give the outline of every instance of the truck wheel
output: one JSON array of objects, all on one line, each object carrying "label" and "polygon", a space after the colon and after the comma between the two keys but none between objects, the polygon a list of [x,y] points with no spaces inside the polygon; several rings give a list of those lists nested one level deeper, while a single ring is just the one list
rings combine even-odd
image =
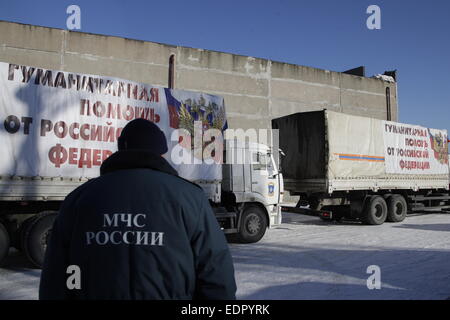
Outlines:
[{"label": "truck wheel", "polygon": [[244,243],[254,243],[259,241],[264,235],[266,231],[267,227],[267,221],[266,216],[264,212],[259,206],[252,205],[245,208],[242,214],[238,237],[239,242]]},{"label": "truck wheel", "polygon": [[387,205],[385,200],[380,196],[371,196],[363,212],[362,221],[367,224],[372,225],[379,225],[384,223],[387,217]]},{"label": "truck wheel", "polygon": [[44,260],[45,253],[53,224],[56,217],[56,212],[43,212],[33,217],[23,230],[22,247],[23,251],[30,262],[36,267],[41,268],[43,264]]},{"label": "truck wheel", "polygon": [[10,238],[7,230],[1,222],[0,223],[0,266],[2,266],[5,258],[7,257],[9,251],[10,243]]},{"label": "truck wheel", "polygon": [[36,218],[36,215],[33,215],[22,222],[20,226],[16,231],[13,236],[13,241],[11,241],[11,246],[12,246],[19,251],[23,251],[23,246],[25,234],[25,231],[30,223]]},{"label": "truck wheel", "polygon": [[400,222],[404,220],[407,214],[407,205],[406,201],[402,195],[391,195],[387,200],[388,213],[387,214],[387,221],[392,222]]}]

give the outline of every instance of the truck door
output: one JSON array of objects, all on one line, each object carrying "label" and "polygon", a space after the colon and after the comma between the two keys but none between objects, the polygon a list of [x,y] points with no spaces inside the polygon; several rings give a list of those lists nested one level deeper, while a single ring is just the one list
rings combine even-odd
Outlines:
[{"label": "truck door", "polygon": [[280,176],[275,163],[274,158],[273,160],[272,154],[268,153],[267,155],[268,163],[268,203],[271,204],[278,204],[280,201]]},{"label": "truck door", "polygon": [[275,167],[270,153],[262,152],[253,152],[252,157],[252,192],[258,193],[262,195],[266,200],[268,204],[274,204],[278,203],[279,197],[279,185],[277,175],[277,171]]}]

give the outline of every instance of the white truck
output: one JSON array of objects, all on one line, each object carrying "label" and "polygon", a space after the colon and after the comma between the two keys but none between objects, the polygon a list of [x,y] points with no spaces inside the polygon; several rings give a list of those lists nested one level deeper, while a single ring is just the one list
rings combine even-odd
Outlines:
[{"label": "white truck", "polygon": [[272,120],[272,129],[279,129],[280,147],[286,155],[281,162],[284,178],[284,188],[292,195],[299,195],[296,212],[320,217],[325,220],[347,218],[358,219],[367,224],[378,225],[386,221],[399,222],[404,219],[409,211],[446,211],[450,208],[448,138],[447,131],[400,123],[323,110],[318,111],[293,114]]},{"label": "white truck", "polygon": [[[176,90],[114,78],[72,73],[0,62],[0,117],[1,121],[0,138],[2,150],[0,160],[0,262],[5,259],[11,246],[23,251],[32,264],[41,267],[46,246],[53,222],[60,206],[67,194],[91,178],[98,176],[100,163],[117,149],[117,138],[127,121],[140,117],[156,122],[166,135],[170,151],[164,156],[177,170],[182,177],[200,185],[209,199],[223,232],[242,242],[258,242],[263,236],[267,228],[281,224],[281,213],[280,204],[283,191],[283,178],[277,167],[271,148],[262,144],[248,143],[233,139],[225,143],[222,134],[227,127],[223,98],[202,93]],[[235,161],[237,153],[245,161]]]}]

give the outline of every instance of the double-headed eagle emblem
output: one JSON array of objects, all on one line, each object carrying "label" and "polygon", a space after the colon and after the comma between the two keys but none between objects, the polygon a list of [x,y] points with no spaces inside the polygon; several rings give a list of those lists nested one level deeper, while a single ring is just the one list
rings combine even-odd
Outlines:
[{"label": "double-headed eagle emblem", "polygon": [[430,141],[430,146],[434,152],[434,155],[435,159],[439,161],[439,163],[444,164],[448,164],[448,139],[447,135],[443,135],[440,131],[434,135],[431,132],[429,128],[428,130]]}]

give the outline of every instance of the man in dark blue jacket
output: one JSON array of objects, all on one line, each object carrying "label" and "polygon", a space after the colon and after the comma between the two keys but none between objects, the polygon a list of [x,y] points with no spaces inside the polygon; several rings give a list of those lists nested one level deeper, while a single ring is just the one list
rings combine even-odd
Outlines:
[{"label": "man in dark blue jacket", "polygon": [[[110,156],[101,166],[101,176],[82,185],[67,196],[55,221],[46,254],[40,285],[40,299],[235,299],[236,286],[231,255],[223,233],[220,229],[209,203],[200,187],[179,177],[177,173],[161,155],[167,152],[167,144],[163,132],[154,124],[144,119],[136,119],[126,125],[119,139],[119,151]],[[73,287],[67,279],[79,269],[81,287]],[[67,268],[73,265],[80,269]]]}]

